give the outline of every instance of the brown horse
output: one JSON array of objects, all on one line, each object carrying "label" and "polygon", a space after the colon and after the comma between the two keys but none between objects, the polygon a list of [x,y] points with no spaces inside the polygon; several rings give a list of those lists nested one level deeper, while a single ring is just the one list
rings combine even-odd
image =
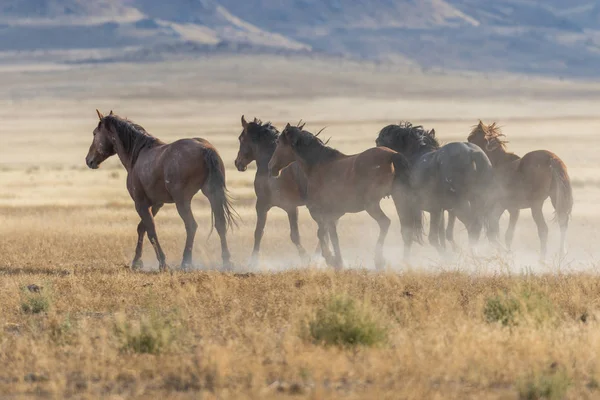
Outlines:
[{"label": "brown horse", "polygon": [[[302,127],[292,127],[288,124],[277,140],[276,149],[269,163],[269,169],[272,175],[276,175],[293,161],[297,161],[307,177],[307,206],[311,215],[318,225],[318,236],[322,253],[328,264],[338,268],[343,266],[336,226],[340,217],[347,213],[366,211],[379,223],[380,231],[375,253],[375,264],[379,269],[384,263],[382,250],[391,220],[385,215],[380,206],[380,199],[391,194],[400,218],[405,249],[404,256],[409,257],[411,244],[414,238],[420,241],[422,228],[422,213],[409,199],[407,193],[409,189],[410,171],[407,159],[399,153],[384,147],[371,148],[357,155],[346,155],[328,146],[312,133],[302,130]],[[331,255],[326,239],[328,234],[334,249],[335,255]]]},{"label": "brown horse", "polygon": [[93,132],[93,140],[86,158],[86,163],[89,168],[95,169],[110,156],[117,154],[127,172],[127,187],[141,220],[137,228],[138,238],[135,256],[132,263],[132,269],[143,267],[141,259],[144,236],[146,232],[158,258],[160,271],[168,270],[165,257],[158,240],[155,227],[154,217],[165,203],[175,203],[178,211],[185,224],[187,238],[183,254],[182,269],[192,264],[192,251],[197,225],[191,209],[191,200],[200,189],[210,202],[214,225],[221,239],[222,257],[225,268],[230,268],[230,257],[226,237],[227,227],[235,223],[236,214],[231,206],[226,187],[224,165],[216,149],[206,140],[199,138],[179,140],[170,144],[166,144],[148,133],[140,126],[126,119],[113,115],[112,110],[106,118],[96,109],[100,120]]},{"label": "brown horse", "polygon": [[506,151],[506,140],[496,123],[487,126],[480,121],[468,136],[468,141],[477,145],[482,148],[490,160],[495,170],[497,191],[496,198],[497,203],[490,217],[489,235],[491,240],[497,240],[500,216],[507,209],[511,217],[506,234],[506,243],[509,249],[512,243],[514,233],[520,210],[530,208],[537,227],[541,246],[541,259],[544,260],[546,255],[548,230],[542,211],[544,201],[549,197],[555,210],[561,233],[559,254],[561,258],[565,255],[565,245],[567,229],[573,206],[572,188],[566,166],[558,156],[551,152],[544,150],[538,150],[527,153],[522,158],[513,153]]},{"label": "brown horse", "polygon": [[268,171],[268,164],[274,152],[279,134],[278,130],[268,122],[264,124],[255,118],[253,122],[248,123],[242,115],[241,120],[243,130],[239,136],[239,150],[235,162],[236,168],[240,171],[245,171],[251,162],[256,161],[257,169],[254,181],[254,187],[257,198],[256,205],[257,221],[254,236],[254,244],[251,265],[257,261],[268,213],[272,207],[278,207],[287,212],[290,228],[290,236],[292,241],[296,246],[301,257],[305,259],[307,255],[305,250],[301,243],[298,226],[298,207],[306,204],[306,194],[307,180],[299,165],[295,162],[283,169],[277,178],[271,177]]}]

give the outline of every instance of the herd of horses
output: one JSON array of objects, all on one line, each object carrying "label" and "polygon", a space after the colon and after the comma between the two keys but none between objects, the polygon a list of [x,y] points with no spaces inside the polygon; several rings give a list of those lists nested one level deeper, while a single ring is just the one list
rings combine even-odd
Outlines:
[{"label": "herd of horses", "polygon": [[[505,137],[495,123],[487,125],[480,121],[471,131],[466,142],[456,142],[440,145],[433,131],[406,122],[385,126],[374,140],[376,146],[354,155],[347,155],[329,146],[315,134],[305,130],[303,123],[293,127],[288,123],[280,133],[272,124],[255,119],[249,123],[242,115],[239,151],[234,164],[239,171],[245,171],[250,163],[256,162],[255,190],[257,219],[251,263],[256,264],[269,210],[277,206],[288,213],[291,239],[302,258],[307,258],[307,252],[301,242],[298,226],[298,207],[305,206],[317,224],[318,249],[329,265],[337,269],[344,267],[336,223],[344,214],[365,211],[378,223],[380,230],[375,251],[376,268],[384,267],[383,247],[391,222],[380,206],[381,198],[392,197],[399,218],[404,246],[404,258],[409,260],[412,242],[422,243],[424,211],[430,214],[429,242],[443,254],[448,240],[456,248],[453,234],[456,218],[466,226],[471,245],[476,245],[484,228],[491,243],[502,249],[510,249],[520,210],[530,208],[538,230],[541,260],[546,258],[548,228],[542,212],[543,202],[550,197],[561,231],[559,257],[565,256],[566,233],[573,205],[572,189],[566,166],[558,156],[546,150],[533,151],[521,157],[507,151]],[[191,200],[200,189],[211,204],[212,225],[220,237],[224,269],[232,267],[226,236],[228,228],[236,224],[237,216],[227,191],[224,162],[212,144],[201,138],[183,139],[167,144],[149,134],[143,127],[111,113],[105,116],[96,109],[99,119],[86,160],[88,167],[94,169],[109,157],[116,154],[127,171],[127,187],[141,220],[137,227],[138,238],[132,269],[142,268],[141,254],[146,233],[155,251],[161,272],[168,269],[165,256],[157,237],[154,218],[165,203],[175,203],[186,229],[187,236],[181,267],[186,268],[192,264],[192,251],[197,225],[191,209]],[[510,220],[505,239],[506,248],[499,241],[499,220],[504,211],[509,211]],[[444,212],[448,210],[448,225],[445,224]]]}]

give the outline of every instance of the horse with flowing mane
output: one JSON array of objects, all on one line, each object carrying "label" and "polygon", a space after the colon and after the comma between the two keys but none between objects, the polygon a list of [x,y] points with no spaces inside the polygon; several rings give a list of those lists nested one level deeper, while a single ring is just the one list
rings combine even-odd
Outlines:
[{"label": "horse with flowing mane", "polygon": [[491,216],[490,234],[493,238],[498,236],[500,215],[507,209],[510,215],[509,225],[506,234],[506,243],[509,249],[513,240],[515,228],[519,217],[520,210],[530,208],[537,227],[541,246],[541,259],[544,260],[547,252],[547,245],[548,227],[545,221],[542,210],[544,202],[549,196],[555,210],[561,233],[559,254],[561,258],[565,255],[565,246],[567,229],[573,206],[573,200],[572,189],[566,165],[556,154],[545,150],[538,150],[530,152],[521,157],[506,150],[506,143],[505,136],[495,122],[490,125],[486,125],[480,120],[468,136],[468,141],[481,147],[492,163],[496,174],[498,185],[495,195],[497,201]]},{"label": "horse with flowing mane", "polygon": [[254,181],[254,188],[257,199],[256,204],[257,221],[254,236],[254,246],[251,261],[251,266],[257,262],[268,213],[272,207],[278,207],[287,212],[290,228],[290,236],[291,240],[297,248],[301,258],[306,259],[308,255],[301,243],[298,225],[298,207],[305,205],[306,201],[307,180],[305,175],[298,164],[294,162],[282,170],[278,177],[270,177],[268,170],[268,164],[275,150],[279,132],[270,122],[264,123],[256,118],[248,123],[243,115],[241,121],[243,130],[239,136],[239,150],[234,164],[239,171],[245,171],[251,162],[256,161],[257,170]]},{"label": "horse with flowing mane", "polygon": [[[307,206],[311,215],[318,225],[318,237],[323,255],[329,265],[341,269],[343,265],[336,225],[340,217],[347,213],[354,213],[365,211],[378,222],[380,230],[375,252],[375,263],[378,268],[384,267],[382,250],[391,220],[385,215],[380,206],[380,199],[391,194],[400,218],[404,245],[404,257],[409,258],[412,240],[420,240],[422,227],[422,212],[409,201],[410,167],[405,157],[394,151],[383,147],[372,148],[355,155],[347,155],[326,145],[316,135],[304,130],[303,126],[293,127],[288,124],[278,138],[275,151],[269,163],[269,171],[276,177],[283,168],[297,161],[307,178]],[[326,239],[328,235],[336,254],[331,255]]]},{"label": "horse with flowing mane", "polygon": [[143,267],[141,259],[144,237],[146,233],[155,251],[161,272],[167,270],[166,258],[157,238],[154,218],[164,203],[175,203],[179,214],[184,221],[187,236],[182,263],[182,269],[192,265],[192,251],[197,225],[191,209],[191,200],[200,189],[210,202],[212,219],[221,240],[222,257],[225,268],[231,268],[230,257],[226,237],[227,228],[235,224],[237,215],[231,205],[225,182],[225,170],[223,162],[214,146],[204,139],[198,138],[178,140],[170,144],[166,144],[146,131],[143,127],[111,113],[105,117],[96,109],[100,121],[93,132],[93,140],[86,158],[87,167],[97,169],[103,161],[116,154],[127,171],[127,188],[135,204],[135,208],[141,219],[137,229],[138,239],[132,266],[134,269]]},{"label": "horse with flowing mane", "polygon": [[[422,210],[430,213],[430,230],[429,237],[431,244],[441,252],[445,250],[444,229],[444,210],[448,210],[462,221],[467,228],[471,244],[474,245],[478,241],[486,215],[486,193],[492,179],[492,166],[488,158],[480,148],[470,143],[456,142],[440,146],[435,136],[435,130],[427,131],[421,126],[415,126],[408,122],[385,126],[380,132],[376,140],[376,146],[385,146],[402,154],[408,159],[411,166],[411,186]],[[451,216],[446,238],[455,246],[453,232],[454,219]]]}]

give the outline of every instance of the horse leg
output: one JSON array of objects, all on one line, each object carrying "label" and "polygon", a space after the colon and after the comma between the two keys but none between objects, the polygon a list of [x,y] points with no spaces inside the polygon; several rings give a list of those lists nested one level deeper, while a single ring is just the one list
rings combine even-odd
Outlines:
[{"label": "horse leg", "polygon": [[460,201],[454,209],[454,211],[458,219],[465,224],[468,232],[469,242],[470,247],[473,249],[475,248],[478,242],[481,233],[482,227],[482,222],[475,211],[473,209],[468,202],[464,201]]},{"label": "horse leg", "polygon": [[[135,255],[131,266],[134,270],[143,268],[143,263],[141,259],[143,251],[143,245],[144,237],[146,233],[146,229],[143,221],[140,221],[137,228],[138,238],[137,244],[136,246]],[[155,216],[163,205],[164,204],[160,204],[152,207],[152,215]]]},{"label": "horse leg", "polygon": [[456,216],[453,210],[449,210],[448,213],[448,224],[445,233],[446,240],[448,240],[451,244],[454,252],[458,251],[458,247],[454,239],[454,229],[456,218]]},{"label": "horse leg", "polygon": [[375,250],[375,267],[378,269],[382,269],[385,265],[385,261],[383,255],[383,247],[391,222],[389,218],[385,214],[382,210],[379,201],[373,205],[366,208],[367,213],[376,220],[379,226],[380,231]]},{"label": "horse leg", "polygon": [[415,238],[415,232],[419,231],[419,226],[416,225],[421,222],[417,220],[417,212],[422,213],[417,208],[413,200],[409,198],[406,194],[399,194],[393,193],[392,196],[399,218],[401,226],[401,230],[404,246],[404,253],[403,257],[405,261],[409,261],[411,256],[411,251],[412,243]]},{"label": "horse leg", "polygon": [[197,224],[194,218],[191,208],[191,200],[184,200],[184,201],[176,203],[176,207],[178,212],[184,223],[186,231],[186,242],[183,254],[181,266],[182,269],[186,269],[192,265],[192,255],[194,240],[197,228]]},{"label": "horse leg", "polygon": [[540,260],[544,261],[546,256],[547,248],[548,227],[545,221],[542,210],[543,206],[543,202],[534,204],[531,208],[532,212],[532,216],[537,226],[538,230],[538,234],[540,241]]},{"label": "horse leg", "polygon": [[264,229],[266,224],[267,219],[267,215],[270,208],[257,201],[256,206],[257,220],[254,235],[254,245],[250,263],[251,266],[255,266],[258,260],[261,242],[264,233]]},{"label": "horse leg", "polygon": [[214,224],[220,239],[222,256],[223,266],[224,270],[232,270],[231,256],[229,251],[228,246],[226,235],[227,227],[226,221],[225,212],[222,206],[217,199],[213,197],[210,193],[204,193],[208,198],[211,205],[211,209],[214,210]]},{"label": "horse leg", "polygon": [[319,240],[319,244],[321,248],[321,252],[326,261],[327,265],[333,265],[333,258],[331,252],[329,248],[327,239],[328,233],[327,227],[324,221],[320,220],[317,220],[318,227],[317,234]]},{"label": "horse leg", "polygon": [[440,234],[439,229],[441,213],[444,211],[442,210],[430,211],[430,224],[429,241],[432,246],[435,247],[438,252],[441,253],[440,240],[439,236]]},{"label": "horse leg", "polygon": [[566,237],[568,226],[569,219],[568,216],[557,216],[560,229],[560,243],[559,256],[562,260],[565,257],[566,253]]},{"label": "horse leg", "polygon": [[512,249],[511,248],[514,236],[516,225],[520,215],[520,210],[518,209],[510,209],[509,212],[510,217],[508,226],[505,237],[505,242],[508,250]]},{"label": "horse leg", "polygon": [[151,207],[143,206],[136,204],[136,209],[141,218],[144,225],[149,239],[155,251],[157,258],[159,262],[159,269],[161,272],[167,270],[168,268],[165,255],[160,245],[157,237],[155,225],[153,216],[151,212]]},{"label": "horse leg", "polygon": [[298,225],[298,208],[294,208],[287,211],[290,228],[290,236],[291,240],[295,245],[298,251],[300,256],[303,260],[307,261],[307,254],[304,248],[301,243]]},{"label": "horse leg", "polygon": [[445,229],[445,212],[443,209],[440,214],[440,222],[437,228],[439,233],[438,234],[439,244],[442,252],[445,253],[446,251]]},{"label": "horse leg", "polygon": [[499,250],[504,251],[506,250],[500,242],[499,238],[500,226],[500,219],[505,210],[503,207],[497,205],[493,208],[488,217],[488,227],[487,234],[489,242],[495,247]]},{"label": "horse leg", "polygon": [[333,267],[337,270],[343,269],[343,261],[339,244],[339,240],[337,232],[337,219],[333,219],[328,221],[327,226],[328,231],[331,242],[333,247],[334,253]]}]

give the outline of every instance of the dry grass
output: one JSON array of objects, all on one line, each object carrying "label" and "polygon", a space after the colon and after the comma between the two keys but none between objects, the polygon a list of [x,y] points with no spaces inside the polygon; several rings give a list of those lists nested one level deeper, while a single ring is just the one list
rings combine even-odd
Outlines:
[{"label": "dry grass", "polygon": [[[72,396],[94,398],[102,396],[151,397],[166,395],[183,398],[197,398],[199,393],[220,398],[275,398],[290,394],[313,398],[542,398],[537,396],[579,398],[597,396],[599,327],[597,303],[600,277],[584,275],[528,276],[471,276],[463,274],[373,273],[366,271],[331,272],[312,269],[273,274],[248,274],[228,275],[215,272],[180,273],[157,275],[111,269],[102,271],[82,270],[63,275],[16,274],[1,278],[0,344],[0,392],[10,395],[45,395],[62,398]],[[388,340],[375,347],[323,346],[302,334],[317,311],[340,294],[360,305],[366,302],[385,319]],[[485,320],[486,301],[502,293],[526,302],[524,291],[535,293],[552,307],[552,314],[539,313],[538,304],[523,308],[520,323],[511,327]],[[21,287],[33,283],[52,288],[51,308],[37,315],[23,312],[20,302]]]}]

